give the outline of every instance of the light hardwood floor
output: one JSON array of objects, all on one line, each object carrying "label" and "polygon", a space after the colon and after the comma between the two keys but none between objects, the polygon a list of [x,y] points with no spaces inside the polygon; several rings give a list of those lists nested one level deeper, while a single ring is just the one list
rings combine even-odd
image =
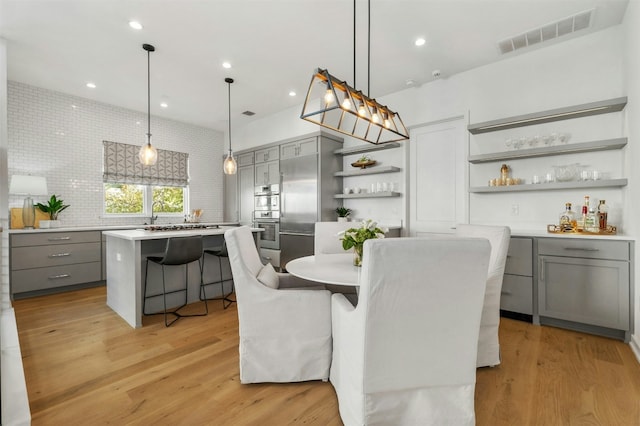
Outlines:
[{"label": "light hardwood floor", "polygon": [[[223,311],[220,302],[211,302],[209,316],[182,319],[165,329],[161,316],[145,317],[143,328],[134,330],[106,306],[105,287],[100,287],[50,296],[21,300],[14,303],[18,325],[33,425],[99,425],[103,424],[176,425],[341,425],[335,394],[330,383],[264,384],[240,385],[238,368],[238,324],[235,304]],[[499,367],[478,369],[476,392],[477,425],[640,425],[640,366],[628,345],[618,341],[506,319],[502,319],[500,333],[503,361]]]}]

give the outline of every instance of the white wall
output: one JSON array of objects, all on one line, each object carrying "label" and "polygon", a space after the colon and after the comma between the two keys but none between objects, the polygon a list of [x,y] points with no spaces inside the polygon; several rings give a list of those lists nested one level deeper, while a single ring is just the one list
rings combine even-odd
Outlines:
[{"label": "white wall", "polygon": [[[638,53],[640,49],[640,2],[632,1],[628,5],[623,25],[624,25],[625,42],[623,54],[625,59],[625,76],[624,80],[629,101],[626,110],[627,117],[626,124],[626,131],[630,141],[628,149],[629,154],[627,160],[628,167],[630,181],[627,202],[625,206],[626,211],[635,213],[631,215],[634,219],[628,221],[627,228],[628,233],[637,237],[640,235],[640,226],[637,213],[640,208],[640,171],[638,164],[640,157],[640,148],[637,143],[640,138],[640,123],[637,118],[640,113],[640,78],[640,59]],[[636,356],[640,361],[640,248],[636,244],[635,257],[635,272],[634,315],[635,331],[632,337],[632,347],[635,351]]]},{"label": "white wall", "polygon": [[[400,113],[408,128],[461,115],[468,117],[470,122],[479,122],[516,115],[618,97],[626,95],[622,82],[624,33],[621,25],[613,28],[513,57],[506,56],[504,60],[444,79],[382,97],[380,101]],[[580,205],[584,194],[573,191],[549,191],[502,194],[470,194],[469,220],[474,223],[501,223],[520,230],[545,230],[548,223],[554,223],[567,200]],[[299,118],[301,107],[296,107],[254,122],[235,132],[237,143],[243,149],[301,135],[319,129]],[[598,166],[613,174],[624,174],[623,151],[614,153],[571,156],[531,163],[528,167],[513,172],[515,177],[530,179],[531,175],[546,172],[551,164],[565,164],[578,161],[586,165],[598,161]],[[534,131],[539,132],[564,131],[568,128],[574,135],[574,141],[586,141],[599,138],[594,134],[601,128],[606,139],[624,135],[622,114],[612,114],[603,119],[604,125],[591,123],[588,132],[584,122],[569,124],[561,122]],[[406,221],[405,197],[393,200],[369,200],[345,201],[346,205],[360,214],[381,220],[397,218]],[[589,194],[595,199],[606,199],[611,209],[611,221],[624,230],[624,189],[602,189]],[[378,175],[370,180],[392,179],[406,182],[404,172],[400,175]],[[374,157],[389,158],[390,165],[397,165],[393,157],[374,153]],[[520,212],[517,217],[511,214],[513,204],[517,204]],[[520,128],[525,136],[534,129]],[[355,143],[352,139],[344,141],[346,146]],[[345,159],[345,169],[349,168],[350,159]],[[499,176],[499,164],[495,171],[495,177]],[[407,189],[401,184],[403,194]],[[407,169],[401,161],[400,166]]]},{"label": "white wall", "polygon": [[[70,206],[58,217],[64,226],[142,224],[141,218],[106,218],[103,214],[103,186],[102,179],[103,157],[102,141],[107,140],[138,145],[144,144],[147,122],[146,113],[129,110],[61,93],[10,81],[8,85],[8,162],[9,176],[16,174],[30,174],[47,177],[49,193],[58,195]],[[151,116],[152,143],[158,148],[189,153],[189,170],[190,174],[189,203],[191,209],[200,208],[204,210],[203,221],[223,221],[223,183],[221,165],[223,150],[224,134],[210,129]],[[9,207],[22,207],[23,198],[19,196],[9,195]],[[43,201],[35,197],[36,202]]]}]

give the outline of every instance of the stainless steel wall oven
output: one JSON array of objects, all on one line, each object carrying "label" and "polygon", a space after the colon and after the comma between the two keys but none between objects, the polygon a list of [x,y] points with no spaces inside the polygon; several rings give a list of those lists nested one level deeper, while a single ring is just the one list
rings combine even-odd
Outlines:
[{"label": "stainless steel wall oven", "polygon": [[280,192],[279,184],[263,186],[256,186],[254,196],[254,226],[265,229],[261,234],[260,247],[276,250],[280,249]]}]

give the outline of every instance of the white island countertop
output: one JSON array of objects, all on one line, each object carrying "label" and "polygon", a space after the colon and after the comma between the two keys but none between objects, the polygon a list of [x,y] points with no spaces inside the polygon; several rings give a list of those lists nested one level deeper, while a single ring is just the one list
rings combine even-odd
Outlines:
[{"label": "white island countertop", "polygon": [[236,222],[224,222],[220,223],[182,223],[168,224],[146,225],[136,224],[138,225],[96,225],[66,226],[55,228],[40,228],[28,229],[18,228],[6,230],[11,234],[32,233],[68,232],[83,231],[98,231],[121,230],[143,229],[148,226],[171,226],[186,225],[221,226],[232,227],[240,225]]},{"label": "white island countertop", "polygon": [[[196,235],[208,236],[209,235],[223,235],[226,230],[238,227],[236,226],[224,226],[216,226],[204,228],[170,230],[154,230],[154,231],[142,229],[115,230],[111,231],[103,231],[103,235],[132,241],[143,240],[163,239],[173,237],[180,237]],[[265,230],[261,228],[250,228],[252,232],[259,232]]]}]

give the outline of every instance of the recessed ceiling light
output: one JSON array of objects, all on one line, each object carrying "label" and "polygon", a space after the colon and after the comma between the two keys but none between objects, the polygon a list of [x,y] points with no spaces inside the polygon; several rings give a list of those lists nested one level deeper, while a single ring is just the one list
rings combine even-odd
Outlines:
[{"label": "recessed ceiling light", "polygon": [[159,105],[163,108],[167,108],[168,106],[169,105],[165,102],[163,102]]},{"label": "recessed ceiling light", "polygon": [[296,92],[294,91],[290,91],[289,94],[289,96],[293,97],[296,96]]},{"label": "recessed ceiling light", "polygon": [[426,42],[426,40],[425,39],[420,37],[421,38],[417,38],[414,43],[415,43],[416,46],[423,46]]},{"label": "recessed ceiling light", "polygon": [[91,88],[96,88],[96,84],[92,82],[87,82],[86,85],[86,87]]},{"label": "recessed ceiling light", "polygon": [[223,61],[222,66],[227,69],[231,68],[231,64],[228,62],[224,62]]},{"label": "recessed ceiling light", "polygon": [[143,27],[141,23],[137,21],[130,21],[129,24],[130,27],[137,30],[141,30]]}]

